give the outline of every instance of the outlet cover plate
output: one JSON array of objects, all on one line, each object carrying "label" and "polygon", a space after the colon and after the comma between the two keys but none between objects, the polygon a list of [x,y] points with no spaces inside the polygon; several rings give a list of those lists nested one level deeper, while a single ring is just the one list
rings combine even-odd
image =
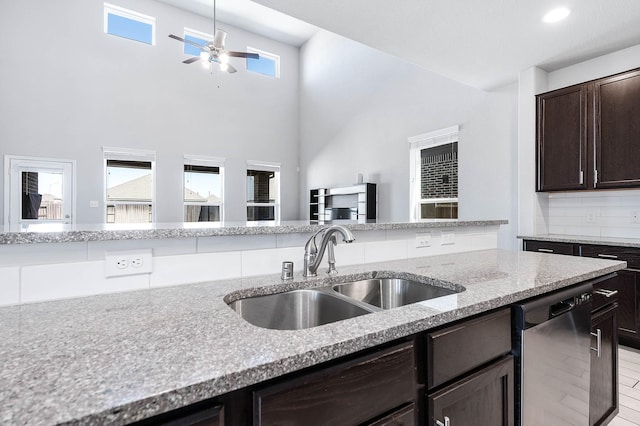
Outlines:
[{"label": "outlet cover plate", "polygon": [[105,254],[105,277],[125,276],[151,273],[153,264],[152,257],[152,249],[142,249],[140,250],[134,250],[107,252]]},{"label": "outlet cover plate", "polygon": [[431,233],[416,233],[416,248],[430,247],[431,245]]}]

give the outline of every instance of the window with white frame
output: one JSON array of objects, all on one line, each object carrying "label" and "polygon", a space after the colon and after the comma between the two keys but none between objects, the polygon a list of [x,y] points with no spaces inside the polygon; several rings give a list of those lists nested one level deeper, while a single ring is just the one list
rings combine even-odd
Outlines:
[{"label": "window with white frame", "polygon": [[224,160],[219,158],[185,156],[184,165],[184,222],[218,222],[223,220],[223,182]]},{"label": "window with white frame", "polygon": [[247,201],[247,221],[280,221],[280,164],[276,163],[272,163],[249,161],[247,165],[246,195]]},{"label": "window with white frame", "polygon": [[[184,27],[184,39],[195,43],[203,46],[207,44],[207,42],[214,39],[212,35],[199,31]],[[202,50],[192,45],[187,43],[183,43],[184,47],[184,53],[188,55],[195,56],[200,56],[202,51]]]},{"label": "window with white frame", "polygon": [[252,53],[256,53],[259,55],[259,59],[246,58],[246,66],[247,70],[253,72],[276,78],[280,78],[280,56],[272,53],[250,47],[247,47],[247,52]]},{"label": "window with white frame", "polygon": [[154,209],[155,191],[155,151],[132,150],[123,148],[108,148],[104,147],[105,178],[105,223],[152,223],[155,219]]},{"label": "window with white frame", "polygon": [[104,3],[104,33],[121,37],[151,45],[155,45],[156,31],[156,21],[155,17],[146,15],[108,3]]},{"label": "window with white frame", "polygon": [[416,221],[432,219],[458,219],[458,138],[459,126],[454,126],[448,128],[419,135],[409,138],[410,148],[410,178],[411,220]]}]

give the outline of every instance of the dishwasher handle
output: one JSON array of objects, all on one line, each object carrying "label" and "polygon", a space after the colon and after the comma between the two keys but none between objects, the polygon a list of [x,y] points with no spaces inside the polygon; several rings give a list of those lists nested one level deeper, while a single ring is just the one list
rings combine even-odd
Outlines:
[{"label": "dishwasher handle", "polygon": [[575,302],[575,298],[572,297],[564,300],[549,307],[550,317],[551,318],[558,316],[570,311],[574,308],[576,304]]}]

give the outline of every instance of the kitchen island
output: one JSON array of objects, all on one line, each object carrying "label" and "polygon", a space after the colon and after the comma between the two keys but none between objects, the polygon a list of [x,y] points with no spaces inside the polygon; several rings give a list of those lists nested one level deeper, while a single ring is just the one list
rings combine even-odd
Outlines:
[{"label": "kitchen island", "polygon": [[[480,251],[342,267],[338,276],[307,278],[296,275],[292,282],[283,284],[278,275],[225,280],[166,288],[0,308],[0,423],[42,425],[68,422],[74,424],[122,424],[147,418],[346,356],[456,321],[623,269],[626,262],[485,249]],[[244,321],[226,304],[240,298],[381,276],[386,274],[419,276],[442,282],[446,286],[462,286],[466,290],[443,300],[436,299],[303,330],[279,331],[255,327]]]}]

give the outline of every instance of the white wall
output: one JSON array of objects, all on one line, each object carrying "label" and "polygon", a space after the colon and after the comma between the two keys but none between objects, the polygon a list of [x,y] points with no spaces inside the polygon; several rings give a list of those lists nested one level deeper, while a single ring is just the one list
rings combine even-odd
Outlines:
[{"label": "white wall", "polygon": [[572,85],[626,71],[632,69],[640,67],[640,43],[638,45],[589,60],[558,70],[548,73],[548,87],[543,91],[548,91]]},{"label": "white wall", "polygon": [[509,219],[509,224],[501,226],[498,235],[499,248],[513,250],[517,248],[516,232],[518,220],[517,211],[517,99],[517,85],[513,84],[489,92],[481,104],[471,112],[469,119],[462,126],[459,138],[459,201],[460,205],[459,218],[465,220],[489,220],[499,218]]},{"label": "white wall", "polygon": [[309,201],[308,190],[315,187],[344,186],[355,182],[357,172],[363,173],[365,180],[378,183],[380,219],[384,221],[409,220],[409,152],[408,137],[457,124],[461,125],[459,148],[460,164],[460,217],[468,220],[507,218],[512,222],[512,199],[515,195],[513,160],[516,135],[516,87],[508,87],[490,94],[453,81],[353,41],[321,30],[301,48],[300,57],[300,162],[302,171],[300,207],[303,218]]},{"label": "white wall", "polygon": [[532,67],[520,73],[518,83],[518,139],[517,143],[518,159],[517,163],[518,167],[518,234],[525,235],[531,235],[537,233],[546,233],[548,229],[544,218],[548,211],[547,204],[547,195],[536,193],[536,108],[535,94],[546,91],[547,85],[547,72],[536,67]]},{"label": "white wall", "polygon": [[[246,220],[245,193],[245,171],[247,159],[282,162],[282,219],[296,219],[298,215],[298,49],[224,24],[218,25],[228,31],[227,49],[244,50],[248,45],[281,55],[281,79],[273,79],[246,71],[243,60],[235,59],[232,63],[239,70],[236,74],[208,73],[199,64],[183,65],[182,44],[167,37],[170,33],[182,35],[184,26],[212,33],[212,20],[151,0],[113,1],[119,5],[157,18],[157,45],[151,46],[103,34],[103,2],[94,0],[59,0],[50,2],[2,1],[0,20],[0,155],[6,154],[76,159],[78,166],[78,223],[97,223],[103,220],[103,171],[101,146],[110,146],[157,150],[157,222],[182,221],[182,159],[184,154],[226,157],[226,220]],[[101,200],[100,208],[89,208],[89,200]],[[0,191],[5,187],[0,176]]]}]

